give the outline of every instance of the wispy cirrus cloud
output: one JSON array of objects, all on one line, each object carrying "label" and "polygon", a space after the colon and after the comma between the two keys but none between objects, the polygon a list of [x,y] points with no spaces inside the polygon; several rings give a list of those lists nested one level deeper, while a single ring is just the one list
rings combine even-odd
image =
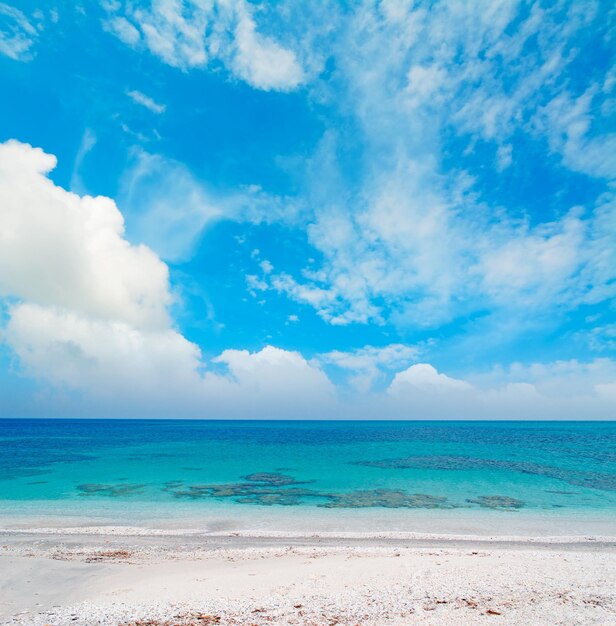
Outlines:
[{"label": "wispy cirrus cloud", "polygon": [[[257,32],[257,16],[306,59],[331,58],[334,68],[325,81],[313,71],[309,82],[310,96],[339,113],[303,172],[306,186],[294,204],[304,207],[298,227],[305,228],[311,245],[322,255],[323,265],[306,267],[300,275],[281,268],[259,283],[312,307],[330,324],[379,323],[434,328],[465,316],[511,306],[539,311],[551,306],[574,308],[586,300],[611,297],[613,273],[596,260],[611,257],[613,203],[604,196],[582,207],[563,204],[538,220],[534,209],[508,205],[508,197],[486,197],[485,186],[507,184],[507,179],[532,166],[520,142],[530,143],[542,162],[603,180],[614,174],[613,138],[606,125],[615,82],[610,67],[600,65],[574,86],[585,45],[606,45],[607,29],[600,4],[542,6],[515,2],[442,2],[431,5],[364,2],[349,11],[336,4],[320,3],[311,10],[283,3],[280,10],[309,26],[307,35],[301,43],[292,27],[285,30],[267,13],[241,2],[204,7],[192,1],[160,0],[158,4],[136,6],[108,5],[109,13],[132,21],[149,50],[168,63],[184,69],[222,63],[235,75],[258,88],[287,90],[310,77],[298,74],[297,55]],[[329,30],[308,17],[324,9],[330,15]],[[352,176],[341,156],[356,151]],[[474,151],[482,151],[482,159],[474,160]]]},{"label": "wispy cirrus cloud", "polygon": [[[324,259],[321,267],[307,266],[300,275],[282,271],[268,277],[270,286],[315,309],[325,321],[335,324],[392,322],[400,327],[436,327],[470,315],[503,310],[544,311],[551,308],[574,309],[582,303],[613,297],[615,273],[615,208],[607,187],[584,207],[559,203],[558,208],[538,218],[536,207],[511,206],[507,195],[485,194],[485,188],[501,185],[534,165],[527,145],[556,171],[569,170],[604,181],[616,173],[608,120],[614,109],[609,104],[614,83],[609,64],[598,65],[579,82],[583,46],[602,46],[609,56],[609,26],[599,4],[559,4],[549,7],[512,2],[414,4],[366,2],[349,13],[330,50],[336,69],[330,104],[341,108],[341,126],[332,127],[311,163],[307,185],[315,216],[307,228],[309,240]],[[352,140],[343,128],[353,128],[352,146],[358,151],[352,176],[340,158]]]},{"label": "wispy cirrus cloud", "polygon": [[33,56],[33,48],[38,36],[38,32],[34,25],[29,21],[24,13],[15,7],[0,1],[0,53],[16,61],[29,61]]},{"label": "wispy cirrus cloud", "polygon": [[152,112],[158,114],[164,113],[166,109],[166,105],[158,103],[150,97],[137,90],[131,90],[126,92],[128,97],[137,104],[146,108]]},{"label": "wispy cirrus cloud", "polygon": [[103,27],[131,47],[144,47],[167,64],[183,70],[223,65],[232,75],[258,89],[265,90],[291,91],[305,81],[304,71],[295,53],[279,43],[271,36],[262,34],[257,27],[254,7],[244,0],[204,3],[193,0],[157,0],[140,5],[127,4],[122,8],[121,3],[105,3],[109,15],[103,22]]},{"label": "wispy cirrus cloud", "polygon": [[[141,40],[141,33],[131,22],[124,17],[120,16],[113,17],[109,17],[103,21],[103,29],[116,36],[122,42],[131,47],[135,47]],[[112,4],[110,11],[116,10]]]},{"label": "wispy cirrus cloud", "polygon": [[216,190],[199,179],[185,164],[162,155],[135,148],[120,185],[119,199],[124,209],[132,236],[148,244],[166,261],[175,262],[182,261],[190,258],[207,228],[222,220],[230,220],[249,223],[294,221],[297,208],[292,201],[268,194],[257,186],[248,186],[231,190]]}]

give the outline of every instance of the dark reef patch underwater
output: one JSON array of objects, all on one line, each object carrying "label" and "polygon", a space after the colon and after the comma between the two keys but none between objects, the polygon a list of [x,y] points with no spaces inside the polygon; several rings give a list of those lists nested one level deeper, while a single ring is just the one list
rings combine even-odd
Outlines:
[{"label": "dark reef patch underwater", "polygon": [[76,486],[81,496],[95,496],[99,495],[112,497],[129,496],[142,493],[145,485],[141,484],[127,484],[123,483],[115,484],[80,484]]},{"label": "dark reef patch underwater", "polygon": [[423,494],[411,494],[401,490],[375,489],[357,491],[341,494],[329,494],[330,501],[320,505],[326,508],[361,508],[372,507],[395,508],[414,508],[437,509],[454,508],[446,503],[448,498]]},{"label": "dark reef patch underwater", "polygon": [[523,508],[524,504],[522,501],[515,498],[504,496],[482,496],[472,499],[467,499],[467,502],[478,505],[483,508],[487,508],[499,510],[506,510]]},{"label": "dark reef patch underwater", "polygon": [[[481,496],[466,500],[467,505],[456,505],[449,503],[447,497],[416,493],[410,493],[401,489],[367,489],[338,493],[322,491],[296,486],[313,483],[314,481],[297,481],[291,476],[274,472],[259,472],[242,476],[243,482],[215,484],[185,484],[182,480],[167,481],[161,489],[178,499],[198,500],[212,498],[222,499],[229,498],[239,504],[294,506],[302,505],[309,499],[314,499],[317,506],[330,509],[354,508],[427,509],[448,509],[465,507],[469,504],[496,510],[512,510],[522,508],[525,504],[520,500],[506,496]],[[118,484],[81,484],[77,486],[81,496],[99,496],[116,498],[142,494],[146,484]]]},{"label": "dark reef patch underwater", "polygon": [[357,461],[356,464],[370,467],[399,470],[404,469],[457,470],[482,470],[487,469],[504,470],[538,476],[543,476],[563,481],[572,485],[610,491],[616,491],[616,474],[611,474],[593,471],[575,470],[548,466],[526,461],[500,460],[459,456],[454,455],[448,456],[438,455],[440,456],[413,456],[394,459]]}]

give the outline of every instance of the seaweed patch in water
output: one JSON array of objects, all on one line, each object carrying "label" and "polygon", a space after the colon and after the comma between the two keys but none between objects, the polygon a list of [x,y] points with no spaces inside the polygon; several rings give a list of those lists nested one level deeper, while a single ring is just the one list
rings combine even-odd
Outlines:
[{"label": "seaweed patch in water", "polygon": [[414,456],[402,458],[373,461],[358,461],[353,464],[386,469],[420,469],[453,470],[497,469],[522,473],[556,479],[576,486],[609,491],[616,491],[616,474],[612,474],[600,472],[568,469],[544,465],[532,462],[489,459],[459,456],[454,455],[448,456]]},{"label": "seaweed patch in water", "polygon": [[526,504],[522,501],[508,496],[496,495],[490,496],[479,496],[476,498],[468,499],[465,501],[471,504],[476,504],[483,508],[489,508],[495,510],[516,510],[522,508]]},{"label": "seaweed patch in water", "polygon": [[[212,497],[217,498],[235,498],[236,502],[248,503],[247,498],[255,498],[264,500],[273,500],[272,496],[292,496],[295,500],[304,497],[313,497],[322,495],[309,489],[297,488],[287,488],[283,489],[275,485],[247,483],[232,483],[228,484],[194,485],[181,486],[168,489],[176,498],[200,499]],[[273,504],[273,501],[268,501],[267,504]]]},{"label": "seaweed patch in water", "polygon": [[300,505],[302,502],[301,496],[306,494],[296,495],[285,492],[278,492],[276,493],[267,493],[255,494],[248,496],[237,498],[236,502],[244,504],[251,504],[271,506],[272,505],[295,506]]},{"label": "seaweed patch in water", "polygon": [[184,480],[171,480],[173,481],[168,481],[164,483],[163,491],[170,491],[174,489],[176,489],[184,484]]},{"label": "seaweed patch in water", "polygon": [[435,496],[423,494],[411,494],[402,490],[377,489],[373,490],[362,490],[339,494],[329,494],[330,501],[319,505],[325,508],[364,508],[373,507],[396,508],[421,508],[436,509],[453,508],[452,505],[447,505],[447,497]]},{"label": "seaweed patch in water", "polygon": [[92,496],[101,495],[111,497],[117,497],[128,496],[142,493],[145,484],[111,484],[87,483],[78,485],[77,488],[80,492],[79,496]]},{"label": "seaweed patch in water", "polygon": [[32,477],[51,474],[53,472],[50,470],[42,470],[27,468],[21,468],[17,471],[12,473],[0,473],[0,480],[13,480],[23,478]]},{"label": "seaweed patch in water", "polygon": [[322,495],[312,490],[297,487],[314,481],[298,481],[291,476],[274,472],[257,472],[242,477],[243,482],[231,483],[186,485],[181,481],[172,481],[165,483],[164,490],[169,492],[176,498],[198,499],[209,498],[234,498],[237,503],[262,504],[270,505],[275,504],[296,505],[301,503],[301,498],[308,497],[318,497]]},{"label": "seaweed patch in water", "polygon": [[291,476],[279,473],[260,472],[258,473],[253,473],[242,477],[243,480],[253,483],[260,483],[272,486],[283,486],[305,484],[310,483],[315,481],[297,481]]},{"label": "seaweed patch in water", "polygon": [[177,480],[166,484],[165,489],[176,498],[198,499],[211,498],[232,498],[235,502],[243,504],[297,506],[303,504],[306,499],[313,498],[320,500],[319,506],[327,508],[362,508],[373,507],[396,508],[453,508],[453,505],[447,503],[447,498],[422,494],[412,494],[402,490],[377,489],[337,493],[321,492],[300,486],[315,481],[296,481],[293,477],[282,474],[264,472],[250,474],[243,477],[244,482],[220,484],[186,485]]}]

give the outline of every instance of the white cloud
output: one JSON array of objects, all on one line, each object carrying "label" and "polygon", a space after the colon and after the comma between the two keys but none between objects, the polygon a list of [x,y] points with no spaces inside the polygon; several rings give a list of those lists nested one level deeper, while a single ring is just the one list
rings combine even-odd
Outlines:
[{"label": "white cloud", "polygon": [[32,49],[37,38],[37,30],[28,20],[22,11],[5,3],[0,2],[0,53],[16,61],[28,61],[33,57]]},{"label": "white cloud", "polygon": [[616,289],[616,208],[609,194],[583,207],[561,206],[558,214],[529,209],[533,222],[503,194],[500,206],[484,201],[470,163],[468,172],[455,165],[477,149],[494,151],[493,176],[510,176],[512,170],[532,167],[514,145],[519,138],[560,157],[564,166],[601,180],[616,172],[609,117],[601,117],[598,94],[611,92],[616,81],[602,80],[601,71],[572,96],[571,69],[581,51],[573,44],[595,26],[597,4],[522,7],[519,2],[436,2],[429,10],[422,3],[368,2],[350,12],[327,44],[335,61],[336,89],[314,88],[319,97],[337,108],[353,134],[352,145],[358,149],[353,176],[346,176],[338,155],[347,154],[349,137],[343,128],[330,128],[308,167],[308,192],[315,213],[308,228],[309,241],[323,257],[321,267],[308,266],[297,276],[281,270],[268,278],[270,287],[312,307],[331,325],[389,321],[406,328],[433,327],[480,312],[510,310],[510,316],[576,308],[581,302],[599,302],[613,296]]},{"label": "white cloud", "polygon": [[417,347],[400,344],[392,344],[382,347],[367,346],[351,351],[333,351],[318,355],[316,360],[325,365],[332,365],[346,371],[349,377],[348,381],[355,390],[363,393],[371,391],[378,380],[382,380],[392,372],[401,368],[416,360],[420,352]]},{"label": "white cloud", "polygon": [[508,368],[496,367],[490,371],[481,375],[468,376],[473,385],[479,388],[492,388],[504,383],[515,384],[533,384],[541,394],[556,398],[564,399],[592,393],[598,384],[612,383],[616,378],[616,362],[606,358],[598,358],[588,362],[582,362],[574,359],[555,361],[548,363],[533,363],[529,364],[513,363]]},{"label": "white cloud", "polygon": [[[616,237],[612,225],[616,207],[603,199],[582,209],[564,206],[559,214],[531,224],[519,207],[493,206],[483,201],[471,173],[449,165],[484,142],[492,152],[495,177],[526,166],[514,145],[521,134],[527,141],[546,142],[567,167],[600,178],[613,171],[613,136],[601,130],[607,124],[595,124],[600,94],[612,93],[616,80],[595,76],[581,92],[572,92],[569,70],[580,54],[573,42],[587,32],[598,10],[594,4],[521,7],[520,2],[440,2],[428,10],[421,3],[367,2],[348,12],[337,6],[319,6],[309,11],[286,4],[275,11],[238,0],[206,4],[193,1],[159,0],[144,9],[125,8],[124,17],[143,33],[145,45],[165,62],[181,68],[222,65],[257,88],[288,90],[306,81],[308,73],[300,65],[316,55],[305,48],[318,45],[336,61],[328,84],[313,85],[312,98],[337,108],[349,123],[361,152],[352,181],[337,171],[338,155],[348,153],[344,128],[330,128],[308,167],[307,212],[311,212],[308,241],[322,254],[322,267],[309,266],[297,276],[278,268],[257,281],[315,308],[321,317],[333,325],[391,321],[403,327],[432,327],[485,310],[573,308],[584,302],[597,302],[614,294],[615,263],[611,263]],[[258,220],[267,212],[249,218],[240,198],[214,198],[195,183],[189,199],[179,204],[189,209],[166,213],[182,234],[154,238],[155,224],[166,222],[153,210],[151,224],[137,231],[169,260],[184,257],[212,215]],[[299,13],[309,31],[300,43],[294,24]],[[328,26],[316,26],[313,14],[328,14]],[[453,152],[444,139],[453,137],[459,145]],[[266,219],[284,219],[284,211],[270,213]],[[246,205],[259,203],[248,193]]]},{"label": "white cloud", "polygon": [[184,69],[205,64],[208,58],[205,46],[205,31],[209,21],[209,11],[200,9],[199,4],[190,2],[185,5],[182,0],[154,0],[150,9],[135,9],[131,16],[137,27],[141,30],[146,44],[150,51],[168,64]]},{"label": "white cloud", "polygon": [[461,419],[612,419],[616,416],[616,405],[613,401],[616,388],[616,362],[606,359],[599,359],[586,363],[572,361],[525,365],[513,365],[508,369],[497,368],[488,374],[471,376],[464,380],[453,378],[439,372],[430,364],[416,364],[395,376],[388,390],[383,410],[391,414],[416,418]]},{"label": "white cloud", "polygon": [[598,352],[611,350],[612,351],[616,350],[616,323],[608,323],[608,324],[591,327],[590,330],[582,332],[581,335],[587,342],[590,348]]},{"label": "white cloud", "polygon": [[266,282],[262,280],[256,275],[249,274],[245,276],[246,283],[249,291],[254,297],[258,296],[256,292],[265,291],[267,290],[269,286]]},{"label": "white cloud", "polygon": [[90,129],[86,128],[83,134],[73,165],[73,169],[70,182],[71,190],[77,193],[80,193],[84,191],[84,185],[81,176],[81,169],[85,159],[97,143],[97,138],[94,132]]},{"label": "white cloud", "polygon": [[20,303],[10,309],[10,319],[4,332],[5,340],[19,359],[21,369],[27,375],[48,383],[56,390],[66,390],[80,394],[73,409],[84,406],[90,415],[189,417],[281,418],[310,417],[313,411],[331,407],[334,403],[335,388],[318,367],[309,363],[299,354],[268,346],[257,352],[226,350],[211,363],[225,366],[224,373],[200,372],[205,366],[198,347],[170,328],[151,331],[136,328],[122,321],[94,319],[67,310]]},{"label": "white cloud", "polygon": [[[262,415],[269,412],[274,416],[296,415],[298,411],[306,417],[316,417],[320,409],[331,409],[335,401],[335,387],[316,363],[308,362],[300,353],[267,346],[258,352],[252,353],[246,350],[226,350],[219,356],[213,359],[214,363],[224,364],[228,369],[232,382],[224,378],[230,393],[223,398],[233,407],[227,407],[238,417],[251,418],[257,410]],[[220,402],[219,394],[225,391],[221,389],[211,396]],[[256,398],[265,403],[265,408],[255,405]],[[210,386],[215,381],[211,377]]]},{"label": "white cloud", "polygon": [[512,164],[513,160],[512,156],[513,152],[511,145],[502,145],[497,148],[496,159],[497,169],[499,172],[504,170]]},{"label": "white cloud", "polygon": [[563,162],[569,169],[587,174],[594,177],[603,177],[613,180],[616,176],[616,132],[609,132],[596,136],[589,134],[594,116],[590,113],[594,98],[600,91],[598,85],[591,85],[585,92],[576,98],[565,92],[558,95],[542,108],[535,120],[537,127],[547,133],[549,143],[552,151],[562,155]]},{"label": "white cloud", "polygon": [[394,395],[400,395],[409,390],[417,390],[421,392],[429,392],[429,395],[452,392],[456,393],[469,391],[472,389],[471,385],[464,381],[449,377],[437,371],[432,365],[424,363],[418,363],[395,375],[388,391]]},{"label": "white cloud", "polygon": [[56,387],[74,389],[85,392],[97,401],[101,399],[113,400],[114,404],[130,401],[133,407],[140,402],[148,407],[153,399],[156,403],[165,400],[170,403],[193,391],[200,381],[197,372],[200,355],[198,348],[176,332],[168,328],[149,330],[137,328],[121,320],[93,318],[70,310],[25,303],[10,307],[10,319],[5,333],[6,339],[17,355],[22,366],[29,375],[50,382]]},{"label": "white cloud", "polygon": [[294,89],[304,81],[304,74],[293,52],[284,48],[272,39],[259,34],[256,29],[256,25],[246,3],[239,2],[236,9],[238,16],[237,23],[235,27],[235,40],[236,50],[232,58],[231,65],[236,75],[254,87],[265,90],[273,90],[288,91]]},{"label": "white cloud", "polygon": [[244,0],[217,0],[205,3],[198,0],[152,0],[150,8],[133,8],[127,5],[124,15],[117,15],[119,6],[107,6],[110,16],[104,23],[104,27],[132,47],[136,47],[142,40],[149,51],[167,64],[184,70],[222,63],[233,75],[257,89],[287,91],[297,88],[305,79],[305,74],[294,52],[273,39],[260,33],[255,22],[253,6]]},{"label": "white cloud", "polygon": [[138,29],[124,17],[113,17],[103,21],[103,28],[107,31],[114,35],[124,43],[129,46],[134,47],[141,41],[141,35]]},{"label": "white cloud", "polygon": [[[334,403],[335,389],[316,363],[310,363],[299,354],[268,346],[257,352],[227,350],[211,362],[203,361],[200,350],[172,327],[167,310],[171,302],[166,265],[147,246],[130,244],[124,237],[122,216],[110,198],[79,196],[55,185],[47,176],[57,162],[54,157],[28,145],[12,141],[0,145],[0,297],[8,298],[8,318],[0,338],[13,350],[22,373],[49,384],[53,390],[79,394],[71,409],[81,415],[183,416],[284,417],[310,416],[313,409]],[[53,412],[53,395],[41,410],[47,415]],[[305,408],[298,411],[298,400]]]},{"label": "white cloud", "polygon": [[154,154],[138,151],[134,155],[133,164],[125,174],[122,185],[121,201],[126,213],[132,235],[150,246],[166,260],[176,261],[188,258],[205,228],[222,217],[234,217],[239,208],[233,201],[227,202],[222,199],[216,199],[192,174],[182,163]]},{"label": "white cloud", "polygon": [[272,197],[254,185],[229,192],[221,192],[207,187],[182,163],[158,154],[151,154],[139,149],[134,149],[130,164],[123,177],[119,198],[126,216],[127,226],[132,237],[147,244],[166,261],[178,261],[190,258],[204,231],[220,219],[231,219],[255,223],[269,221],[283,222],[294,219],[295,211],[294,205],[283,198]]},{"label": "white cloud", "polygon": [[267,260],[264,260],[259,263],[260,267],[265,274],[268,274],[272,272],[273,268],[273,267],[272,263]]},{"label": "white cloud", "polygon": [[560,302],[564,298],[577,296],[575,284],[577,272],[589,262],[586,251],[589,241],[588,233],[589,223],[581,218],[578,212],[574,211],[557,222],[544,224],[532,230],[521,229],[516,233],[511,233],[498,248],[493,240],[481,259],[481,268],[483,287],[488,294],[498,302],[504,305],[514,292],[517,298],[517,306],[538,301],[550,303]]},{"label": "white cloud", "polygon": [[447,81],[447,72],[435,65],[413,65],[409,70],[407,76],[408,83],[406,89],[408,96],[408,105],[412,108],[420,106],[428,99],[432,98],[440,92]]},{"label": "white cloud", "polygon": [[159,114],[163,113],[166,109],[166,105],[160,104],[156,102],[151,98],[144,94],[136,90],[130,90],[132,91],[127,91],[127,95],[136,103],[148,109],[154,113]]},{"label": "white cloud", "polygon": [[0,295],[11,295],[39,305],[61,307],[87,315],[108,317],[146,328],[160,328],[169,324],[166,309],[170,302],[167,268],[148,247],[130,245],[123,237],[124,225],[123,217],[111,200],[103,197],[78,196],[54,185],[45,175],[56,166],[56,159],[39,149],[13,141],[0,144],[0,189],[2,201],[0,208]]}]

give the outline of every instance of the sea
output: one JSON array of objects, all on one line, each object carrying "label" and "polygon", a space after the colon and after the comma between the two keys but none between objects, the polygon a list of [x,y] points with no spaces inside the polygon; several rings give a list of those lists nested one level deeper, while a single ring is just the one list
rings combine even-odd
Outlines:
[{"label": "sea", "polygon": [[7,528],[121,527],[172,529],[191,528],[211,532],[255,531],[314,532],[336,531],[375,532],[386,531],[471,534],[616,534],[616,422],[440,421],[256,421],[47,419],[0,419],[0,526]]}]

